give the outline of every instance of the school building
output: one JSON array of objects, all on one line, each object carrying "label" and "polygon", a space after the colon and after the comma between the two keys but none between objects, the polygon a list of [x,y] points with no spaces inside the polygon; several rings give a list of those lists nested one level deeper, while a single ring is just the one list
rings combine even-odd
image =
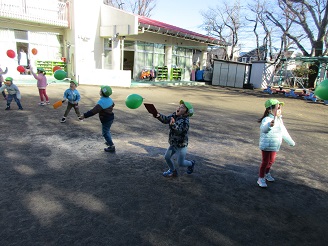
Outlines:
[{"label": "school building", "polygon": [[[36,71],[36,67],[44,67],[48,75],[53,76],[53,66],[61,66],[67,73],[67,77],[76,79],[81,84],[88,84],[120,86],[129,87],[132,80],[140,80],[143,71],[150,71],[153,79],[166,81],[177,80],[190,81],[193,77],[196,66],[203,69],[206,65],[208,47],[226,46],[226,44],[217,39],[148,18],[123,11],[104,4],[102,0],[87,1],[67,0],[1,0],[0,5],[0,67],[10,69],[7,75],[18,79],[24,76],[17,71],[17,66],[22,65],[27,69],[25,73],[29,73],[29,63]],[[17,54],[13,59],[7,56],[7,50],[13,50]]]}]

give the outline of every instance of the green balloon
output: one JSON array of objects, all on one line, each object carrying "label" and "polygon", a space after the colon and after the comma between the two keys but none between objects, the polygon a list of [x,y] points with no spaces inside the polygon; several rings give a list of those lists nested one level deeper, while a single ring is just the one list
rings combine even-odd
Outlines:
[{"label": "green balloon", "polygon": [[62,80],[66,78],[67,77],[67,73],[63,70],[56,70],[54,74],[54,77],[58,80]]},{"label": "green balloon", "polygon": [[324,80],[316,86],[315,91],[315,96],[323,100],[328,100],[328,79]]},{"label": "green balloon", "polygon": [[136,94],[131,94],[126,98],[125,102],[126,106],[131,109],[135,109],[139,107],[142,103],[143,102],[143,98],[140,95]]}]

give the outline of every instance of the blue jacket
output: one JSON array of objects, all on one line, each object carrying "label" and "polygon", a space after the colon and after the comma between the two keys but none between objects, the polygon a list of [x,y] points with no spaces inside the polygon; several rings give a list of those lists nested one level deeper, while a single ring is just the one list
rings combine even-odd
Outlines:
[{"label": "blue jacket", "polygon": [[65,91],[63,97],[66,101],[66,99],[72,104],[76,104],[80,101],[80,97],[81,98],[79,93],[78,90],[71,90],[70,88],[66,90]]},{"label": "blue jacket", "polygon": [[8,94],[12,95],[16,94],[17,98],[18,99],[20,100],[21,99],[21,95],[19,90],[17,86],[15,84],[11,83],[11,85],[5,85],[7,84],[2,85],[2,87],[0,89],[0,93],[6,89],[8,93]]},{"label": "blue jacket", "polygon": [[281,116],[280,117],[276,117],[275,122],[273,127],[270,127],[270,122],[274,119],[274,115],[270,114],[262,120],[260,128],[260,134],[259,147],[261,150],[268,151],[279,151],[282,141],[283,138],[290,146],[294,146],[295,144],[294,140],[292,139],[284,125]]}]

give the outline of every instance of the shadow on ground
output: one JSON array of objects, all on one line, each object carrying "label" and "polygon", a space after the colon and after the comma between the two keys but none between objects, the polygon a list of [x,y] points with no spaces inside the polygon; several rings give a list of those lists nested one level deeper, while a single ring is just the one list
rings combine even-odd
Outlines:
[{"label": "shadow on ground", "polygon": [[[55,110],[50,107],[37,107],[37,90],[33,87],[21,87],[24,111],[18,111],[14,102],[10,111],[0,111],[2,126],[0,148],[1,161],[0,180],[0,211],[2,218],[0,225],[0,245],[216,245],[326,245],[328,238],[327,205],[328,199],[326,155],[327,147],[327,108],[295,99],[284,98],[285,125],[297,144],[293,149],[284,144],[272,169],[277,182],[271,183],[267,189],[260,189],[256,183],[260,158],[258,147],[259,125],[256,120],[262,116],[264,109],[263,104],[267,96],[260,93],[247,94],[242,91],[207,86],[197,87],[157,88],[114,88],[113,98],[115,102],[115,121],[112,128],[113,137],[117,150],[116,154],[103,152],[104,144],[97,115],[80,123],[72,110],[65,124],[59,123],[65,108]],[[191,101],[195,108],[195,115],[191,118],[190,143],[187,158],[196,160],[195,172],[189,176],[183,168],[179,168],[179,177],[175,179],[165,179],[160,174],[167,169],[163,156],[167,147],[168,128],[148,114],[142,106],[134,111],[125,107],[124,100],[130,93],[137,93],[145,97],[145,101],[153,102],[161,113],[168,114],[174,111],[180,99]],[[98,100],[99,87],[79,86],[82,97],[80,105],[82,113],[92,108]],[[50,85],[47,92],[55,102],[61,97],[66,85]],[[0,106],[5,107],[5,100]]]}]

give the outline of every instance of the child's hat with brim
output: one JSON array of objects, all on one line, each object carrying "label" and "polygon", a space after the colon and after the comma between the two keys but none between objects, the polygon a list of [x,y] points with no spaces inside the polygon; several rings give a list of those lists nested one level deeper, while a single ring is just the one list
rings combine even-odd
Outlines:
[{"label": "child's hat with brim", "polygon": [[194,110],[192,104],[183,100],[180,100],[180,104],[184,104],[188,110],[188,113],[190,117],[194,114]]},{"label": "child's hat with brim", "polygon": [[74,86],[78,86],[78,82],[75,80],[70,80],[70,83],[74,83],[76,85]]},{"label": "child's hat with brim", "polygon": [[101,86],[101,90],[103,93],[105,97],[109,97],[112,93],[112,90],[110,86]]},{"label": "child's hat with brim", "polygon": [[4,80],[7,81],[13,81],[13,78],[12,77],[8,77]]},{"label": "child's hat with brim", "polygon": [[278,104],[279,104],[283,106],[284,104],[284,102],[280,102],[279,100],[275,99],[270,99],[266,101],[265,104],[265,108],[269,108]]}]

